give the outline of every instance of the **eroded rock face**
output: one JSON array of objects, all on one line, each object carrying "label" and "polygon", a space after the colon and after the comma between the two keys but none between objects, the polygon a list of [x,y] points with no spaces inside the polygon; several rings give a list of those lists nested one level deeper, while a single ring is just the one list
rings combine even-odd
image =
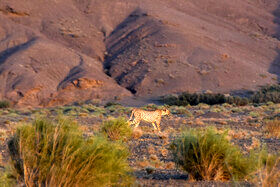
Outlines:
[{"label": "eroded rock face", "polygon": [[24,1],[16,0],[1,0],[0,8],[0,99],[8,99],[18,106],[50,106],[97,98],[106,100],[111,98],[136,95],[148,97],[186,91],[198,91],[227,92],[245,89],[254,89],[260,85],[276,83],[280,76],[279,53],[279,23],[279,2],[275,0],[268,0],[255,2],[240,0],[234,1],[215,0],[152,0],[94,0],[90,1],[80,0],[51,0],[47,2],[28,0]]},{"label": "eroded rock face", "polygon": [[[0,69],[0,80],[2,84],[0,86],[0,97],[8,99],[18,106],[47,106],[70,103],[79,100],[86,100],[95,98],[106,99],[112,98],[115,96],[130,96],[131,93],[118,85],[115,81],[104,73],[102,63],[93,58],[66,47],[47,38],[40,33],[35,32],[24,26],[14,24],[8,19],[3,19],[1,16],[2,30],[6,29],[6,35],[0,44],[3,49],[0,56],[1,60]],[[9,25],[4,28],[3,25]]]}]

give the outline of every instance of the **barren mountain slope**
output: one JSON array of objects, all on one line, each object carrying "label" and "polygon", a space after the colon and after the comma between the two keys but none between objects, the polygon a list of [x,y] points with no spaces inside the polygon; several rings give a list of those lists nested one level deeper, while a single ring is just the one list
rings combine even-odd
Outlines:
[{"label": "barren mountain slope", "polygon": [[260,1],[242,0],[170,0],[61,0],[39,1],[1,0],[0,6],[0,99],[9,99],[19,106],[57,105],[75,101],[97,98],[106,99],[132,95],[131,93],[141,96],[154,96],[185,91],[198,91],[211,90],[215,92],[229,92],[242,89],[253,89],[257,86],[269,83],[275,83],[280,74],[278,47],[280,47],[279,36],[279,7],[277,0],[264,0]]},{"label": "barren mountain slope", "polygon": [[158,6],[151,6],[148,2],[139,9],[137,9],[114,30],[106,40],[106,44],[109,54],[106,60],[106,66],[110,75],[116,79],[120,84],[138,95],[155,95],[179,92],[188,90],[195,91],[211,90],[217,92],[227,92],[242,89],[254,89],[256,85],[261,85],[275,82],[279,73],[279,62],[271,69],[271,63],[276,59],[278,54],[276,50],[279,46],[279,40],[275,39],[277,25],[273,22],[277,19],[270,13],[270,7],[264,8],[262,4],[239,1],[182,1],[167,5],[153,1]]},{"label": "barren mountain slope", "polygon": [[79,100],[85,100],[95,98],[101,98],[106,99],[124,95],[131,96],[130,92],[116,84],[115,81],[103,73],[103,66],[101,62],[103,57],[104,50],[103,39],[103,34],[90,23],[74,5],[72,1],[58,5],[53,2],[37,4],[37,3],[23,3],[10,1],[2,6],[1,22],[0,31],[1,40],[0,47],[1,51],[0,56],[1,61],[0,64],[0,97],[8,99],[19,105],[31,105],[36,106],[41,105],[45,106],[50,105],[63,104]]}]

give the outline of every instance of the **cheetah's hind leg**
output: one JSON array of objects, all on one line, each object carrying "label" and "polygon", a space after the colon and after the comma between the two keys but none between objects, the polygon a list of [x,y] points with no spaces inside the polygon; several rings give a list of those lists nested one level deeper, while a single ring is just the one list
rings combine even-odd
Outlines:
[{"label": "cheetah's hind leg", "polygon": [[129,126],[132,126],[133,125],[133,121],[129,120],[127,122]]},{"label": "cheetah's hind leg", "polygon": [[138,123],[137,121],[134,128],[137,128],[140,123],[140,120]]}]

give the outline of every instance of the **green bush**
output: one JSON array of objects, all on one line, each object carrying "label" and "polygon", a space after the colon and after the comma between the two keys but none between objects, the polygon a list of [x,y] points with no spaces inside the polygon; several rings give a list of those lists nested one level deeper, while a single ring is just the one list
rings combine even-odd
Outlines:
[{"label": "green bush", "polygon": [[3,100],[1,101],[0,102],[0,108],[9,108],[11,104],[10,103],[9,101]]},{"label": "green bush", "polygon": [[203,103],[211,105],[228,103],[229,104],[234,104],[240,106],[247,105],[249,102],[250,101],[246,98],[237,97],[231,96],[227,97],[222,94],[211,94],[207,93],[203,94],[199,94],[195,93],[193,94],[186,92],[183,93],[177,96],[171,95],[166,96],[162,97],[162,100],[165,104],[170,105],[186,106],[189,105],[198,105],[199,103]]},{"label": "green bush", "polygon": [[117,140],[126,141],[132,137],[132,130],[129,124],[125,118],[117,118],[115,119],[114,119],[103,122],[103,124],[101,128],[101,133],[111,140]]},{"label": "green bush", "polygon": [[269,85],[271,86],[266,86],[262,87],[259,91],[255,92],[251,98],[251,99],[253,103],[268,103],[266,102],[280,103],[280,85]]},{"label": "green bush", "polygon": [[250,103],[250,99],[236,96],[230,96],[226,98],[226,103],[231,104],[235,104],[237,106],[244,106],[249,104]]},{"label": "green bush", "polygon": [[66,119],[59,119],[55,121],[49,121],[45,119],[40,119],[31,124],[24,125],[18,128],[15,134],[9,142],[8,146],[15,170],[18,175],[18,180],[24,182],[26,186],[101,186],[124,185],[129,185],[133,178],[129,175],[130,169],[127,162],[128,152],[127,148],[117,143],[107,141],[106,139],[96,136],[86,139],[83,138],[82,132],[78,129],[78,125]]},{"label": "green bush", "polygon": [[231,143],[227,138],[227,133],[218,134],[214,129],[209,128],[204,131],[202,130],[189,130],[183,133],[181,137],[177,138],[171,145],[171,149],[175,163],[189,173],[190,177],[196,180],[216,180],[225,181],[234,179],[238,180],[246,178],[254,169],[253,159],[248,158],[242,154],[239,148],[231,144]]},{"label": "green bush", "polygon": [[189,105],[198,105],[199,103],[203,103],[211,105],[218,104],[228,103],[229,104],[234,104],[238,106],[244,106],[250,103],[254,103],[255,104],[271,102],[276,103],[280,103],[280,85],[269,85],[271,86],[266,86],[262,87],[259,91],[253,92],[252,91],[252,96],[245,98],[247,97],[231,96],[226,96],[222,94],[214,94],[206,93],[202,94],[194,93],[193,94],[186,92],[184,92],[177,96],[175,95],[171,95],[163,96],[161,99],[165,104],[170,105],[186,106]]}]

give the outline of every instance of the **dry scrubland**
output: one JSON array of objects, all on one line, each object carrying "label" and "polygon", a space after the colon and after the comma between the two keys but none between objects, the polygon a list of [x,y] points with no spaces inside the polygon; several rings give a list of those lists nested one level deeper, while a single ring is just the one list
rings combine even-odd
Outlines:
[{"label": "dry scrubland", "polygon": [[254,90],[260,85],[275,84],[280,80],[279,54],[280,38],[280,9],[279,0],[179,0],[57,0],[42,1],[26,0],[0,0],[0,99],[8,99],[19,107],[25,106],[46,107],[69,104],[81,98],[85,100],[100,99],[106,100],[116,98],[124,99],[131,96],[152,97],[186,91],[196,92],[213,91],[211,92],[229,93],[233,91]]},{"label": "dry scrubland", "polygon": [[[280,142],[280,104],[269,103],[243,106],[237,106],[228,104],[214,105],[200,104],[196,106],[170,106],[171,115],[163,118],[161,124],[162,134],[155,133],[151,124],[141,123],[137,130],[132,130],[126,123],[132,108],[109,102],[105,106],[96,101],[85,103],[76,103],[72,105],[49,108],[18,110],[10,108],[4,108],[0,110],[1,168],[1,185],[11,186],[25,183],[31,186],[40,184],[69,186],[74,185],[125,185],[145,185],[149,186],[156,185],[163,186],[206,185],[228,186],[232,183],[249,186],[276,186],[280,181],[280,162],[279,158]],[[154,109],[164,107],[151,104],[141,107],[147,109]]]}]

